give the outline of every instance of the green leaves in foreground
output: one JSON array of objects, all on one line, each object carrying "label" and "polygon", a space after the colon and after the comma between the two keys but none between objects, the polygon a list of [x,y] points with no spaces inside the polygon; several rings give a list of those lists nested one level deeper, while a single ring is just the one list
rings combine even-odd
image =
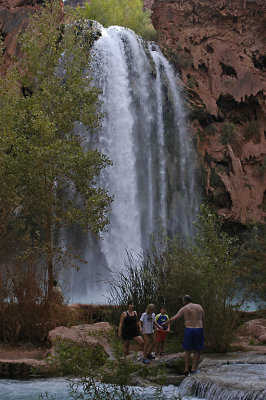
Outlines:
[{"label": "green leaves in foreground", "polygon": [[[158,382],[162,383],[165,373],[164,369],[158,365],[152,365],[148,367],[134,360],[130,360],[124,357],[122,345],[113,330],[108,338],[112,354],[112,358],[107,358],[101,346],[89,347],[85,342],[77,344],[70,342],[60,341],[56,344],[54,355],[50,357],[50,363],[55,366],[62,375],[69,375],[74,378],[69,378],[70,382],[69,387],[69,393],[72,399],[109,400],[136,400],[142,398],[149,400],[162,400],[165,398],[160,384],[155,387],[151,385],[148,391],[139,387],[133,387],[133,376],[136,383],[136,377],[143,378],[152,377]],[[170,400],[181,400],[181,396],[173,394],[167,397]],[[40,396],[41,399],[53,399],[48,393]]]}]

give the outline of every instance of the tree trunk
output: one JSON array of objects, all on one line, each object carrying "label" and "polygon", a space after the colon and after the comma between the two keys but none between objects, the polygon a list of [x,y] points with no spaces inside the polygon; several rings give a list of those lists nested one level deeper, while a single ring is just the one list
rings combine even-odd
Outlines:
[{"label": "tree trunk", "polygon": [[52,214],[51,209],[47,212],[46,223],[46,232],[47,262],[48,282],[48,301],[50,301],[52,297],[53,283],[54,279],[53,260],[52,239]]}]

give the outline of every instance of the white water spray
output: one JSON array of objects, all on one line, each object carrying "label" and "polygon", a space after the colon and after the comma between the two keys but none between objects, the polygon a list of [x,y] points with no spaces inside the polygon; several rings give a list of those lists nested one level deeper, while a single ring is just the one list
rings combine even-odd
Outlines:
[{"label": "white water spray", "polygon": [[119,27],[101,28],[102,36],[94,43],[92,64],[94,84],[101,89],[101,100],[104,117],[101,128],[91,140],[90,144],[99,149],[113,161],[113,165],[102,171],[99,180],[99,185],[109,191],[114,197],[108,231],[103,233],[102,238],[97,244],[90,236],[83,255],[89,263],[71,278],[71,295],[80,301],[91,302],[103,302],[104,285],[100,282],[105,274],[105,266],[112,268],[122,268],[126,249],[138,252],[149,247],[151,235],[163,229],[167,233],[172,234],[177,231],[182,234],[191,235],[193,230],[192,223],[197,213],[198,198],[195,183],[196,156],[192,148],[180,95],[179,81],[172,68],[156,44],[145,42],[130,30]]}]

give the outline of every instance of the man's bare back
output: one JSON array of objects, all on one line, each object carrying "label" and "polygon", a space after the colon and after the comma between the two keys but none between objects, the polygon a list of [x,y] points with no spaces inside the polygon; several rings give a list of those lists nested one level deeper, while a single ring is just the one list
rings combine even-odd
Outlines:
[{"label": "man's bare back", "polygon": [[180,309],[176,316],[177,318],[184,317],[185,327],[188,328],[202,328],[203,326],[204,312],[202,308],[199,304],[189,303],[188,303]]}]

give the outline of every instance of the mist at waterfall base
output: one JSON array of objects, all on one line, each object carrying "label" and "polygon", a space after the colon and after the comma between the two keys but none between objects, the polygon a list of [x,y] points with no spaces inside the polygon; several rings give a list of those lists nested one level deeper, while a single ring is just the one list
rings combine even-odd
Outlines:
[{"label": "mist at waterfall base", "polygon": [[192,235],[193,223],[198,211],[198,193],[196,181],[196,156],[186,122],[184,108],[182,103],[180,82],[169,63],[155,43],[146,43],[131,30],[119,27],[104,28],[98,25],[102,36],[94,42],[92,60],[93,82],[101,91],[100,99],[101,105],[100,110],[104,116],[101,127],[92,135],[85,132],[83,127],[79,126],[79,133],[87,136],[88,147],[98,148],[112,160],[113,164],[102,171],[97,183],[115,197],[109,217],[110,222],[106,232],[102,233],[100,241],[91,234],[85,235],[77,228],[73,235],[76,248],[88,263],[79,265],[79,271],[72,270],[64,276],[66,284],[64,289],[71,302],[102,304],[107,303],[107,281],[111,279],[107,268],[119,270],[123,269],[126,250],[137,254],[151,245],[151,235],[161,231],[171,235],[177,232],[184,235]]}]

